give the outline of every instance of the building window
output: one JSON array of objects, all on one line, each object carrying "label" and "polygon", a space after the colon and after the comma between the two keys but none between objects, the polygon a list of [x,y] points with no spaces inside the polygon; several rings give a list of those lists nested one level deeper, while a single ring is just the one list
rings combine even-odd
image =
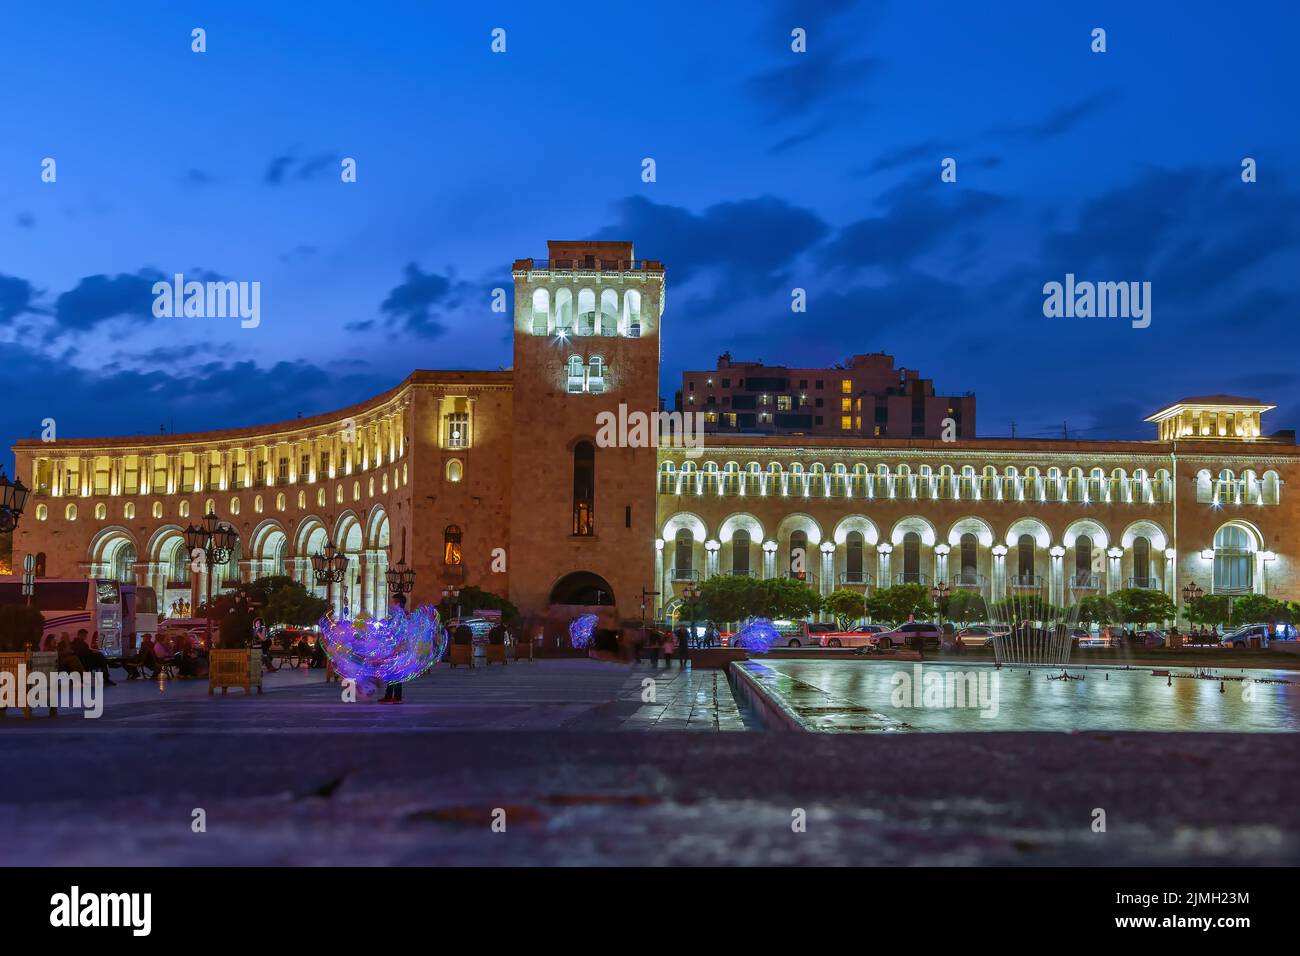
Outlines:
[{"label": "building window", "polygon": [[846,397],[841,399],[841,412],[852,412],[852,400]]},{"label": "building window", "polygon": [[585,382],[584,367],[580,356],[574,355],[567,360],[567,393],[581,393],[584,389]]},{"label": "building window", "polygon": [[44,504],[38,504],[36,511],[36,517],[38,521],[44,521],[48,520],[48,507]]},{"label": "building window", "polygon": [[1091,581],[1093,544],[1091,538],[1086,535],[1080,535],[1075,542],[1075,587],[1088,587]]},{"label": "building window", "polygon": [[846,379],[841,381],[841,392],[846,395],[852,394],[852,381]]},{"label": "building window", "polygon": [[847,415],[843,415],[841,418],[841,424],[840,426],[842,430],[851,430],[851,416]]},{"label": "building window", "polygon": [[318,477],[323,478],[329,477],[330,459],[330,451],[322,451],[319,456]]},{"label": "building window", "polygon": [[1243,528],[1233,525],[1226,525],[1217,532],[1214,539],[1214,551],[1213,568],[1215,593],[1250,593],[1253,583],[1253,551],[1249,534]]},{"label": "building window", "polygon": [[1018,571],[1017,575],[1018,583],[1028,586],[1032,584],[1035,571],[1035,543],[1032,535],[1024,534],[1018,537],[1017,550]]},{"label": "building window", "polygon": [[445,447],[452,448],[469,448],[469,416],[467,412],[455,412],[444,416],[444,439]]},{"label": "building window", "polygon": [[302,454],[300,458],[300,464],[298,478],[299,482],[304,482],[308,480],[310,476],[310,454]]},{"label": "building window", "polygon": [[777,411],[792,411],[792,397],[789,395],[777,395]]},{"label": "building window", "polygon": [[1136,537],[1133,543],[1133,573],[1134,577],[1133,586],[1139,588],[1149,588],[1153,586],[1151,578],[1150,541],[1145,537]]},{"label": "building window", "polygon": [[903,583],[923,583],[920,571],[920,556],[921,536],[916,532],[908,532],[904,535],[903,544]]},{"label": "building window", "polygon": [[974,534],[969,532],[962,535],[960,541],[960,565],[958,581],[959,586],[974,586],[978,584],[977,571],[977,539]]},{"label": "building window", "polygon": [[446,477],[449,482],[460,482],[463,476],[463,467],[462,462],[458,459],[452,459],[448,461],[446,468]]},{"label": "building window", "polygon": [[444,531],[444,564],[458,566],[463,563],[462,540],[462,531],[457,525],[448,525]]},{"label": "building window", "polygon": [[605,375],[606,367],[602,357],[597,355],[591,357],[588,364],[587,381],[587,391],[594,394],[604,393],[605,387]]},{"label": "building window", "polygon": [[674,580],[690,580],[694,578],[693,567],[693,537],[691,531],[683,528],[678,530],[675,537],[674,550]]},{"label": "building window", "polygon": [[864,565],[864,538],[861,532],[853,531],[848,534],[846,541],[846,564],[845,583],[856,584],[865,584]]},{"label": "building window", "polygon": [[750,569],[750,549],[751,539],[749,533],[742,529],[734,532],[732,539],[732,574],[748,576]]},{"label": "building window", "polygon": [[800,530],[792,533],[790,537],[789,576],[799,580],[808,580],[808,541],[806,533]]},{"label": "building window", "polygon": [[583,441],[577,444],[574,451],[573,480],[573,502],[572,533],[576,536],[594,536],[595,449],[591,442]]}]

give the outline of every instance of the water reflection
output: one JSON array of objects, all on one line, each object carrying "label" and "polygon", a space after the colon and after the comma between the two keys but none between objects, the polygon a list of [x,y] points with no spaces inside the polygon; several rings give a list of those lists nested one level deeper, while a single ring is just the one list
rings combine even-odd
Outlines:
[{"label": "water reflection", "polygon": [[[1300,730],[1300,672],[1216,668],[1208,679],[1195,676],[1195,670],[1174,668],[1154,675],[1152,668],[1070,667],[1069,673],[1084,676],[1083,680],[1051,680],[1061,668],[967,665],[895,662],[776,659],[742,664],[769,694],[779,697],[805,724],[816,730],[853,731],[908,730],[935,731],[1036,731],[1115,730],[1280,732]],[[969,675],[967,687],[981,686],[994,701],[968,699],[959,707],[952,688],[960,675]]]}]

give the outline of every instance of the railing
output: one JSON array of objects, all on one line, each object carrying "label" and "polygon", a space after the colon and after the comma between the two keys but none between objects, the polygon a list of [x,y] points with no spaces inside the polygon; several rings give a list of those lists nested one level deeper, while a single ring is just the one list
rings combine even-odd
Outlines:
[{"label": "railing", "polygon": [[1042,576],[1036,575],[1013,575],[1008,580],[1008,585],[1013,588],[1024,589],[1036,589],[1042,587]]},{"label": "railing", "polygon": [[986,582],[986,576],[980,573],[968,571],[963,571],[954,577],[950,583],[954,587],[983,587]]},{"label": "railing", "polygon": [[165,582],[165,589],[186,590],[190,590],[192,586],[192,582],[189,580],[169,580]]},{"label": "railing", "polygon": [[528,263],[527,268],[533,271],[597,271],[608,272],[645,271],[651,263],[658,265],[656,260],[605,260],[597,258],[589,262],[572,258],[552,259],[543,257],[523,260]]},{"label": "railing", "polygon": [[756,571],[750,570],[740,570],[730,569],[732,570],[719,571],[719,575],[751,578],[758,576]]},{"label": "railing", "polygon": [[1127,580],[1127,587],[1134,589],[1139,589],[1162,590],[1162,585],[1159,579],[1155,577],[1129,577]]},{"label": "railing", "polygon": [[674,567],[671,572],[673,581],[695,581],[699,579],[699,574],[694,568],[680,568]]},{"label": "railing", "polygon": [[899,572],[894,575],[894,581],[895,585],[911,584],[922,584],[926,585],[930,584],[930,575],[924,572]]},{"label": "railing", "polygon": [[840,585],[849,585],[870,586],[872,583],[872,575],[868,571],[848,572],[840,572],[839,579]]},{"label": "railing", "polygon": [[1071,588],[1075,590],[1095,590],[1099,588],[1100,579],[1099,575],[1081,572],[1070,576],[1068,583]]}]

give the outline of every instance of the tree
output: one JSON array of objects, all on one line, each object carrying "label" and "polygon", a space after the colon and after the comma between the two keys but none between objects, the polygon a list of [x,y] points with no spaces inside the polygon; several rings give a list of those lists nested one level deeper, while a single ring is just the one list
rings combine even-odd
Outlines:
[{"label": "tree", "polygon": [[940,612],[949,621],[964,625],[973,622],[987,621],[989,609],[982,595],[977,592],[969,590],[957,590],[940,601]]},{"label": "tree", "polygon": [[1064,610],[1051,604],[1039,593],[1033,592],[1025,594],[1014,594],[994,602],[991,608],[992,620],[1014,626],[1025,620],[1040,622],[1061,622],[1066,616]]},{"label": "tree", "polygon": [[1264,595],[1251,593],[1236,597],[1232,603],[1232,619],[1234,624],[1266,623],[1270,620],[1286,621],[1290,619],[1290,610],[1286,603]]},{"label": "tree", "polygon": [[758,592],[760,603],[754,612],[759,616],[771,618],[803,619],[817,612],[821,607],[821,598],[813,588],[801,580],[790,578],[770,578],[759,581]]},{"label": "tree", "polygon": [[874,620],[897,624],[907,621],[912,616],[924,619],[934,616],[936,610],[930,599],[929,589],[923,585],[914,583],[879,589],[865,600],[866,611]]},{"label": "tree", "polygon": [[329,607],[329,602],[312,594],[303,586],[291,581],[292,586],[283,586],[271,591],[261,612],[264,620],[268,626],[276,624],[303,627],[309,627],[318,623]]},{"label": "tree", "polygon": [[1122,621],[1134,623],[1140,627],[1148,624],[1155,625],[1174,618],[1177,612],[1176,604],[1162,591],[1137,588],[1126,588],[1110,593],[1109,598],[1114,605]]},{"label": "tree", "polygon": [[44,618],[38,609],[21,604],[0,605],[0,652],[20,652],[37,647],[44,631]]},{"label": "tree", "polygon": [[1228,596],[1220,594],[1205,594],[1198,598],[1188,600],[1184,605],[1184,611],[1189,621],[1194,624],[1215,627],[1225,624],[1228,620]]},{"label": "tree", "polygon": [[846,588],[842,588],[834,591],[825,598],[824,605],[825,609],[835,617],[841,629],[865,615],[865,603],[863,594],[857,590]]},{"label": "tree", "polygon": [[706,580],[700,585],[701,595],[697,613],[704,618],[716,622],[738,622],[756,613],[755,609],[762,603],[760,595],[761,581],[748,576],[732,575],[717,575]]},{"label": "tree", "polygon": [[454,615],[458,606],[462,616],[467,617],[479,610],[491,610],[500,611],[502,623],[511,624],[520,618],[518,609],[514,604],[492,592],[486,591],[476,586],[472,586],[462,589],[457,600],[440,602],[440,611],[445,611],[444,620]]},{"label": "tree", "polygon": [[1077,606],[1078,623],[1085,624],[1111,625],[1121,623],[1122,619],[1119,611],[1110,597],[1099,595],[1091,595],[1081,599]]}]

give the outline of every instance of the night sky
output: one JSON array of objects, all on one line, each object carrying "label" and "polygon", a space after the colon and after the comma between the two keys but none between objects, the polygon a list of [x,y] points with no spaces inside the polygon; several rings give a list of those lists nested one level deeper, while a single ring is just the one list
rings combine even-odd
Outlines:
[{"label": "night sky", "polygon": [[[1228,391],[1278,403],[1265,429],[1300,426],[1295,323],[1300,314],[1300,128],[1295,107],[1300,4],[979,2],[627,3],[184,3],[174,1],[0,6],[0,327],[3,442],[40,435],[42,418],[55,418],[61,438],[240,426],[324,412],[388,389],[413,369],[509,367],[510,318],[489,308],[515,257],[544,256],[547,238],[629,239],[669,269],[661,391],[670,402],[684,368],[710,367],[719,352],[776,363],[829,365],[856,352],[888,351],[950,393],[976,392],[980,435],[1060,436],[1153,437],[1144,415],[1181,396]],[[151,283],[175,273],[262,283],[261,326],[244,330],[235,319],[153,318]],[[1135,330],[1126,319],[1044,318],[1042,286],[1069,274],[1088,280],[1152,282],[1152,325]],[[340,183],[340,158],[356,158],[358,183]],[[790,312],[792,288],[807,289],[807,313]],[[944,157],[957,159],[957,183],[939,181]],[[207,53],[190,52],[193,27],[207,30]],[[790,51],[793,28],[807,30],[807,54]],[[1242,158],[1258,161],[1258,182],[1242,183]],[[1093,27],[1106,29],[1107,53],[1091,52]],[[43,158],[57,160],[57,183],[41,182]],[[506,53],[489,49],[495,27],[506,29]],[[643,158],[656,160],[657,182],[641,181]]]}]

